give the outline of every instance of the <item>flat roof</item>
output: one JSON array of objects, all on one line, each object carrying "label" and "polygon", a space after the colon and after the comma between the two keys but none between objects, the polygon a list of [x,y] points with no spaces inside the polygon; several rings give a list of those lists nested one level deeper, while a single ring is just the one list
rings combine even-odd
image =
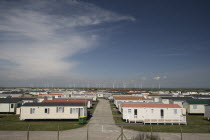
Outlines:
[{"label": "flat roof", "polygon": [[16,103],[21,101],[21,99],[13,98],[0,98],[0,103]]}]

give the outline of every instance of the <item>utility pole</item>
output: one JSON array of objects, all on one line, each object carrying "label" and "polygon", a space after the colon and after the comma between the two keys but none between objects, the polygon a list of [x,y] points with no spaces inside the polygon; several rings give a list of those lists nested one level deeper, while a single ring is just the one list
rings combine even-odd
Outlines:
[{"label": "utility pole", "polygon": [[30,124],[28,125],[27,136],[27,140],[29,140],[29,136]]},{"label": "utility pole", "polygon": [[180,128],[181,136],[181,140],[183,139],[182,136],[182,130],[181,126],[179,126]]},{"label": "utility pole", "polygon": [[89,125],[87,123],[87,140],[88,140],[88,136],[89,138],[88,133]]},{"label": "utility pole", "polygon": [[151,137],[152,139],[152,135],[153,129],[151,124],[151,126]]},{"label": "utility pole", "polygon": [[59,140],[60,136],[58,135],[60,135],[59,130],[59,123],[58,125],[58,129],[57,140]]},{"label": "utility pole", "polygon": [[123,127],[121,125],[121,140],[123,140]]}]

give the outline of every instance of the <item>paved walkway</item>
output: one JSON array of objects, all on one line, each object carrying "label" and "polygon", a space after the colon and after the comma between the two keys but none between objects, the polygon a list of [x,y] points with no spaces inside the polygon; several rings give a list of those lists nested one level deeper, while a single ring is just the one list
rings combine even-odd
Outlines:
[{"label": "paved walkway", "polygon": [[[86,127],[81,128],[73,130],[69,130],[62,133],[69,134],[70,134],[72,139],[77,139],[79,138],[83,140],[88,140],[86,139],[93,140],[116,140],[120,134],[121,130],[118,126],[116,126],[112,116],[112,113],[109,102],[107,100],[101,99],[100,99],[92,118],[91,119]],[[79,135],[80,137],[77,136]]]},{"label": "paved walkway", "polygon": [[[117,140],[117,139],[121,132],[121,129],[117,126],[115,124],[112,115],[111,109],[108,101],[101,98],[92,117],[87,126],[81,128],[70,130],[65,131],[61,131],[60,134],[59,140]],[[56,131],[30,131],[30,135],[29,140],[58,140],[58,136]],[[27,140],[27,132],[23,131],[0,131],[0,140]],[[184,134],[183,135],[183,140],[209,140],[210,138],[210,134],[206,134],[186,133]],[[152,134],[157,134],[162,138],[165,140],[182,140],[179,138],[181,138],[179,133],[154,133]],[[140,132],[124,129],[124,133],[128,140],[137,135]]]}]

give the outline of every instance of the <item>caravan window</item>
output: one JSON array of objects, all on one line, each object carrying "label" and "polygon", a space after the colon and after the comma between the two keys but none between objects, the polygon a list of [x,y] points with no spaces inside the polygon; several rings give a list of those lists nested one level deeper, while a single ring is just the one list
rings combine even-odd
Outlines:
[{"label": "caravan window", "polygon": [[131,114],[131,109],[128,109],[128,114]]},{"label": "caravan window", "polygon": [[14,104],[11,104],[11,108],[14,108]]},{"label": "caravan window", "polygon": [[44,112],[47,114],[49,114],[49,108],[45,108]]},{"label": "caravan window", "polygon": [[164,110],[162,109],[160,110],[161,118],[164,118]]},{"label": "caravan window", "polygon": [[197,109],[197,105],[193,105],[193,109]]},{"label": "caravan window", "polygon": [[60,113],[64,112],[64,107],[57,107],[57,112]]},{"label": "caravan window", "polygon": [[177,114],[177,109],[174,109],[174,114]]},{"label": "caravan window", "polygon": [[137,115],[137,109],[134,109],[134,115]]},{"label": "caravan window", "polygon": [[34,114],[35,112],[35,108],[30,108],[30,114]]},{"label": "caravan window", "polygon": [[72,113],[70,114],[77,114],[78,112],[77,113],[77,108],[71,108],[70,112]]}]

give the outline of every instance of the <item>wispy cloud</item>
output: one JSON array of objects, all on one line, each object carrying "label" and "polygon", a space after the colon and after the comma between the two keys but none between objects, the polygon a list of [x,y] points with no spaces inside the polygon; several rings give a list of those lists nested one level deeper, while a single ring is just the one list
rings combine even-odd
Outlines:
[{"label": "wispy cloud", "polygon": [[160,80],[162,78],[159,76],[157,76],[152,79],[156,80]]},{"label": "wispy cloud", "polygon": [[31,0],[27,1],[23,0],[21,1],[1,1],[0,4],[0,37],[2,38],[0,41],[0,59],[5,60],[11,63],[11,65],[0,65],[0,77],[11,79],[31,79],[46,78],[52,76],[63,76],[67,77],[71,74],[70,70],[80,62],[71,61],[71,59],[66,62],[66,57],[70,58],[75,55],[84,50],[88,50],[96,45],[98,36],[97,34],[85,33],[80,32],[76,27],[83,27],[125,20],[132,21],[136,20],[133,17],[125,15],[118,14],[114,12],[103,9],[92,4],[78,1],[65,1],[41,0],[33,1]]}]

